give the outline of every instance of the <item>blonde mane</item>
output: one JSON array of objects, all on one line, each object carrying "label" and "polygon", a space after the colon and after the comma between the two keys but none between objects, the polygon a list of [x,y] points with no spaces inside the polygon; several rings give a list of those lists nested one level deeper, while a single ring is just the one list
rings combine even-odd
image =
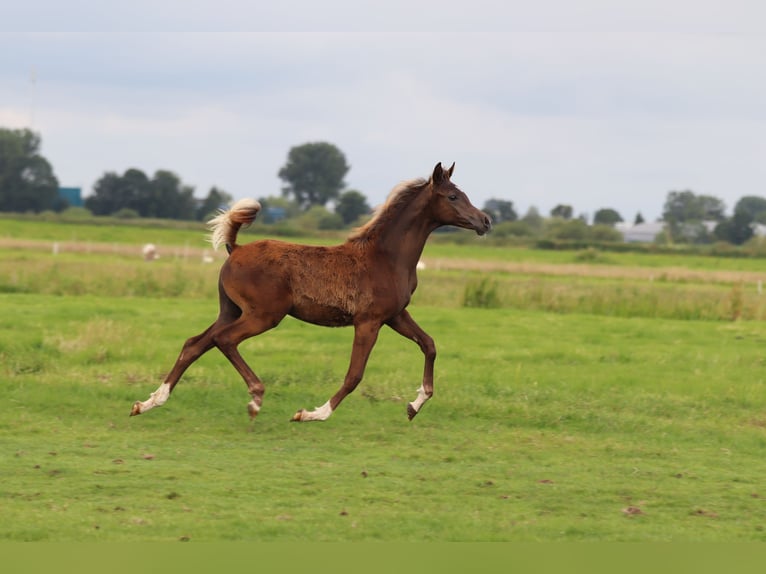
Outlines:
[{"label": "blonde mane", "polygon": [[349,241],[363,240],[369,238],[378,230],[397,215],[403,207],[409,204],[413,197],[419,193],[429,181],[419,178],[414,180],[405,181],[394,187],[383,204],[376,209],[372,218],[363,225],[353,230],[348,237]]}]

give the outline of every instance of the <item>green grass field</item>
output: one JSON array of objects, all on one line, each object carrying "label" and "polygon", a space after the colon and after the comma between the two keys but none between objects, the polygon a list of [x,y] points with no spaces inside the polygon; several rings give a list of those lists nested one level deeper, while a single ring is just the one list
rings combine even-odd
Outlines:
[{"label": "green grass field", "polygon": [[[361,385],[325,423],[288,423],[295,409],[320,405],[338,388],[348,363],[352,332],[348,329],[325,329],[286,319],[277,329],[241,344],[242,353],[267,386],[264,407],[256,421],[248,420],[246,386],[219,352],[212,351],[191,367],[165,406],[130,419],[131,404],[155,390],[186,338],[203,330],[215,317],[215,265],[168,257],[148,265],[136,257],[5,249],[0,252],[0,442],[3,458],[0,491],[0,540],[13,541],[663,541],[766,541],[766,386],[764,379],[766,323],[729,316],[738,282],[685,279],[651,283],[674,292],[676,298],[664,304],[643,278],[593,278],[587,273],[517,277],[513,274],[427,270],[410,311],[438,345],[435,396],[412,423],[406,420],[406,402],[414,398],[424,363],[417,346],[389,331],[382,332]],[[460,303],[463,287],[485,275],[497,282],[503,304],[496,309],[466,308]],[[517,282],[535,281],[576,302],[554,308],[509,287]],[[699,306],[724,305],[720,317],[675,316],[668,310],[704,292]],[[438,246],[441,257],[474,258],[460,246]],[[632,313],[621,311],[619,290],[633,293]],[[594,309],[589,294],[612,302]],[[710,260],[707,270],[720,270],[721,262]]]}]

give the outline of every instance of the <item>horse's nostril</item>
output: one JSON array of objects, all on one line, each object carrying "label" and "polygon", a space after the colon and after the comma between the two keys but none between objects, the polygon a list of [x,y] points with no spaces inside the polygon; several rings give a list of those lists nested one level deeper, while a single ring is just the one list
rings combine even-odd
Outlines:
[{"label": "horse's nostril", "polygon": [[484,219],[484,223],[486,228],[489,229],[491,226],[491,221],[488,216],[485,216]]}]

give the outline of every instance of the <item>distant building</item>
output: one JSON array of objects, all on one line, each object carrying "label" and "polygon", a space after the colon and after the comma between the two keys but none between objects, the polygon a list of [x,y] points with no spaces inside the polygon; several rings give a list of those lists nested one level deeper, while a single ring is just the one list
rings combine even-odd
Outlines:
[{"label": "distant building", "polygon": [[[625,242],[654,242],[658,234],[665,230],[666,222],[660,221],[656,222],[649,222],[634,224],[622,222],[615,225],[615,229],[622,233]],[[696,237],[705,234],[712,235],[719,222],[715,221],[701,221],[703,222],[681,223],[678,226],[678,233],[689,241],[693,241]],[[757,235],[760,231],[754,228],[754,231]]]},{"label": "distant building", "polygon": [[82,207],[84,204],[82,199],[81,188],[77,187],[59,187],[58,190],[59,196],[66,201],[69,207]]},{"label": "distant building", "polygon": [[656,236],[664,230],[665,222],[647,222],[635,224],[621,222],[615,225],[615,229],[622,233],[625,242],[654,242]]},{"label": "distant building", "polygon": [[271,207],[266,207],[265,212],[265,221],[271,223],[281,221],[287,217],[287,213],[286,209],[282,207],[273,206]]}]

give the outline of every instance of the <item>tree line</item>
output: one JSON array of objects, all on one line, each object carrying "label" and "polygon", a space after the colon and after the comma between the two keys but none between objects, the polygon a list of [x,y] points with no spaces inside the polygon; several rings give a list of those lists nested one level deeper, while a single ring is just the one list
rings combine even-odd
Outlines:
[{"label": "tree line", "polygon": [[[348,226],[371,211],[366,198],[359,190],[347,189],[344,179],[350,168],[343,153],[335,145],[325,142],[315,142],[294,147],[289,151],[286,164],[277,173],[283,182],[282,195],[259,198],[264,208],[263,218],[267,223],[303,215],[320,228],[332,229]],[[195,197],[193,187],[184,183],[178,175],[169,170],[158,170],[151,176],[136,168],[130,168],[121,174],[111,171],[106,172],[96,181],[83,206],[95,216],[144,217],[189,220],[205,220],[232,202],[232,195],[217,187],[212,187],[204,198]],[[41,136],[27,129],[15,130],[0,128],[0,212],[23,212],[62,211],[70,206],[58,192],[59,182],[50,163],[40,153]],[[332,210],[326,208],[328,203],[332,203]]]},{"label": "tree line", "polygon": [[[674,190],[667,193],[660,222],[664,223],[663,229],[655,238],[655,243],[709,244],[720,241],[741,245],[753,238],[761,225],[766,231],[766,198],[758,196],[745,196],[739,199],[735,205],[731,216],[726,215],[724,202],[718,198],[703,194],[699,195],[690,190]],[[548,219],[543,218],[533,206],[522,218],[515,212],[512,202],[498,199],[489,199],[483,208],[498,224],[494,232],[508,235],[569,240],[593,240],[597,241],[622,240],[622,233],[610,233],[608,229],[624,222],[622,216],[613,208],[603,208],[596,211],[589,227],[586,215],[575,216],[571,205],[559,204],[550,211]],[[633,226],[646,222],[639,211],[632,221]]]},{"label": "tree line", "polygon": [[[360,222],[371,210],[364,193],[346,187],[345,178],[350,168],[342,151],[329,142],[311,142],[289,149],[286,162],[277,173],[283,184],[280,195],[259,198],[264,209],[259,219],[266,223],[298,219],[302,226],[323,229],[339,229]],[[204,198],[195,197],[193,188],[171,170],[159,170],[150,176],[135,167],[122,173],[106,172],[98,179],[83,204],[94,216],[143,217],[189,220],[205,220],[232,202],[232,195],[213,186]],[[711,243],[719,240],[741,245],[753,236],[758,224],[766,224],[766,198],[755,196],[742,197],[735,206],[731,216],[726,216],[724,203],[717,198],[684,190],[668,192],[662,214],[664,229],[656,241],[679,243]],[[0,128],[0,212],[20,212],[63,211],[69,206],[58,192],[59,184],[51,164],[40,153],[41,136],[27,129],[15,130]],[[612,207],[596,210],[590,225],[586,215],[575,216],[570,204],[557,204],[545,218],[533,206],[522,216],[516,213],[512,200],[491,198],[482,207],[494,220],[496,234],[521,237],[547,237],[557,239],[619,241],[623,237],[614,227],[625,220]],[[633,224],[644,223],[642,215],[637,212]]]}]

